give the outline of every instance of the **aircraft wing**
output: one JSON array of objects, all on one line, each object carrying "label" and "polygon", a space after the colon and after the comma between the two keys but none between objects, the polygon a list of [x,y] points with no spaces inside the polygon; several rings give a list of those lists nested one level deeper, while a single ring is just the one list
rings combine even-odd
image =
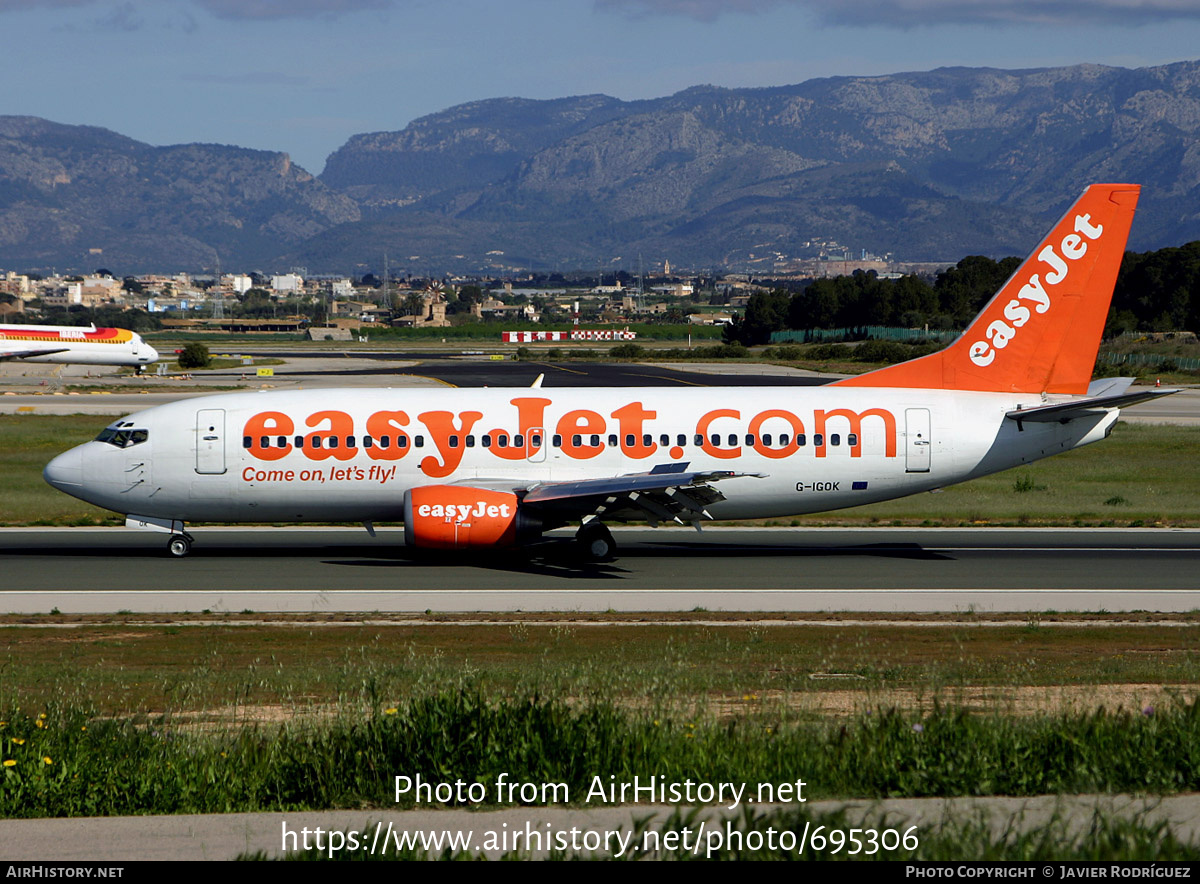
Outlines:
[{"label": "aircraft wing", "polygon": [[688,470],[689,463],[659,465],[648,472],[590,479],[535,483],[522,487],[503,480],[467,480],[464,484],[497,488],[503,485],[521,495],[521,506],[539,510],[551,519],[570,521],[579,518],[585,523],[603,515],[610,518],[630,517],[644,519],[654,526],[663,521],[689,522],[698,528],[700,519],[712,519],[705,507],[726,498],[713,484],[719,481],[737,477],[766,478],[765,474],[722,470]]},{"label": "aircraft wing", "polygon": [[1042,422],[1066,422],[1076,418],[1096,416],[1110,409],[1131,405],[1179,392],[1178,389],[1153,388],[1155,389],[1133,393],[1122,393],[1114,395],[1104,395],[1067,402],[1014,410],[1006,413],[1006,418],[1021,422],[1025,421]]},{"label": "aircraft wing", "polygon": [[50,355],[67,351],[70,348],[64,347],[57,347],[55,348],[23,349],[13,350],[0,350],[0,361]]}]

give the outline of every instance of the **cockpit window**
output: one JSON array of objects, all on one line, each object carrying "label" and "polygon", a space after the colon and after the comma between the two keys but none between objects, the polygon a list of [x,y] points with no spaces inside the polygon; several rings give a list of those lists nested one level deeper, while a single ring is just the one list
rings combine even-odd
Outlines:
[{"label": "cockpit window", "polygon": [[142,429],[131,429],[120,425],[106,428],[100,432],[95,441],[104,442],[119,448],[128,448],[145,442],[148,438],[148,430]]}]

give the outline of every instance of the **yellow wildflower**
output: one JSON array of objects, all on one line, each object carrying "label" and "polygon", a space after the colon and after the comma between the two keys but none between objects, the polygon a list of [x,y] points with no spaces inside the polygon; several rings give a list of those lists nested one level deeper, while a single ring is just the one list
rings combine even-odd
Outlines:
[{"label": "yellow wildflower", "polygon": [[46,765],[50,765],[53,763],[51,758],[49,756],[45,756],[44,755],[43,760]]},{"label": "yellow wildflower", "polygon": [[16,765],[16,761],[12,759],[6,759],[3,763],[3,767],[13,767]]},{"label": "yellow wildflower", "polygon": [[399,712],[397,707],[390,707],[384,710],[384,715],[395,715]]},{"label": "yellow wildflower", "polygon": [[44,728],[45,725],[43,720],[38,719],[40,720],[35,721],[35,726],[38,728]]},{"label": "yellow wildflower", "polygon": [[12,741],[17,746],[24,745],[26,739],[20,738],[13,738]]}]

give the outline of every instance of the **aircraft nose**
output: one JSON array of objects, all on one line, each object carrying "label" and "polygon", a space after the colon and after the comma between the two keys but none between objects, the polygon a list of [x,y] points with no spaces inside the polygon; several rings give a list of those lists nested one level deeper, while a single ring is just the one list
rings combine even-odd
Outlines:
[{"label": "aircraft nose", "polygon": [[154,363],[158,360],[159,355],[156,349],[148,345],[145,345],[145,351],[141,357],[141,361],[146,364]]},{"label": "aircraft nose", "polygon": [[69,492],[73,488],[78,488],[82,485],[83,459],[81,447],[76,447],[55,457],[44,469],[43,474],[45,481],[54,487]]}]

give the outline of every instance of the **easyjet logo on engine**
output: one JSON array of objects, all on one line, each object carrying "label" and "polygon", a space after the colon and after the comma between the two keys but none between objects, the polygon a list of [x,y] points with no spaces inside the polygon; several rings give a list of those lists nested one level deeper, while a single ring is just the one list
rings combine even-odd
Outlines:
[{"label": "easyjet logo on engine", "polygon": [[421,504],[416,508],[417,515],[421,517],[444,518],[456,519],[463,522],[471,518],[509,518],[512,514],[509,503],[495,504],[489,504],[485,501],[480,500],[472,504]]},{"label": "easyjet logo on engine", "polygon": [[514,493],[462,486],[431,485],[409,489],[404,496],[404,514],[406,544],[424,548],[449,549],[480,547],[510,546],[519,541],[518,498]]},{"label": "easyjet logo on engine", "polygon": [[1036,258],[1050,268],[1042,280],[1040,273],[1034,273],[1017,292],[1017,297],[1009,300],[1003,307],[1003,319],[995,319],[988,324],[984,332],[985,340],[974,341],[969,347],[969,358],[978,367],[987,367],[994,362],[998,351],[1007,347],[1032,317],[1031,309],[1039,314],[1046,314],[1052,306],[1051,294],[1045,286],[1057,286],[1067,278],[1072,265],[1086,254],[1089,241],[1094,241],[1103,234],[1103,225],[1092,225],[1090,214],[1075,215],[1073,226],[1075,232],[1064,235],[1056,251],[1053,243],[1045,245]]}]

